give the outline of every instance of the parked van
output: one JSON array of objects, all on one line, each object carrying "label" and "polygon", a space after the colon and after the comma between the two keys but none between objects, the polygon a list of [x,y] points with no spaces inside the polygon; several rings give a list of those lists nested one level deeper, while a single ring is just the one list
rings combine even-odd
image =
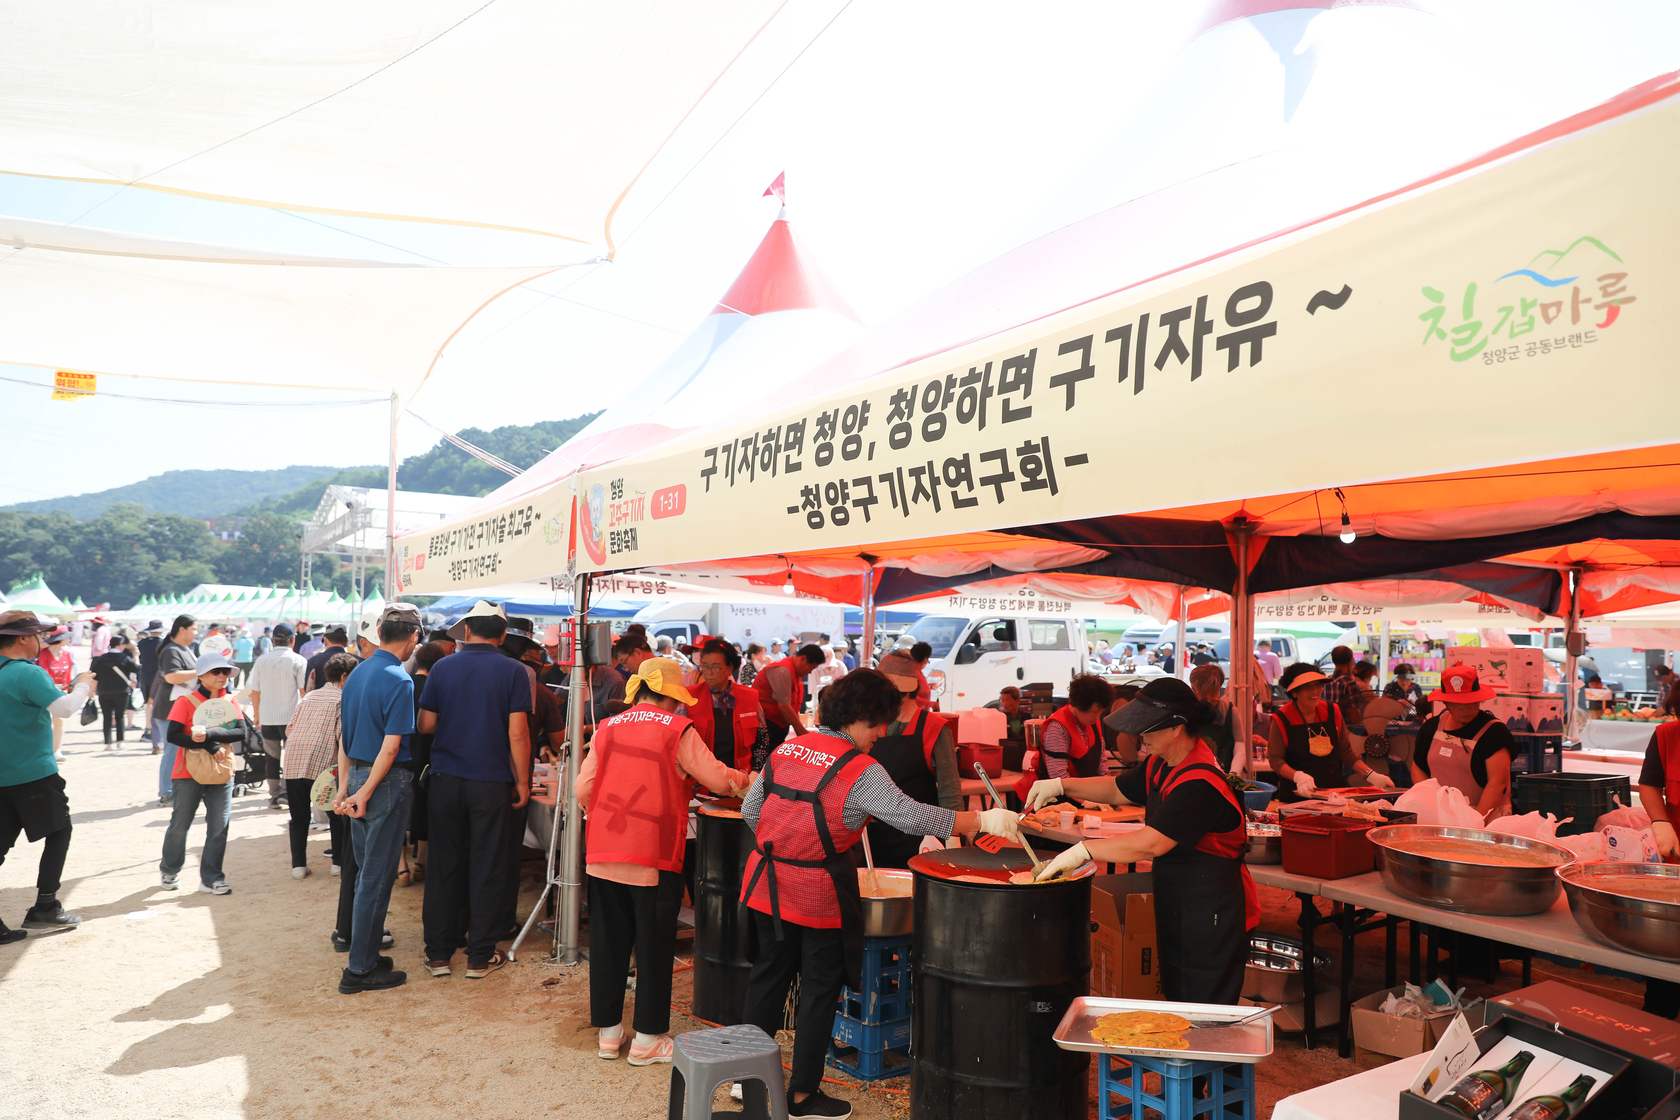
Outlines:
[{"label": "parked van", "polygon": [[997,698],[1003,687],[1049,682],[1063,695],[1071,678],[1087,671],[1084,621],[1071,617],[999,613],[966,615],[929,615],[913,623],[904,633],[918,642],[927,642],[933,651],[926,672],[933,698],[943,711],[956,711],[980,707]]}]

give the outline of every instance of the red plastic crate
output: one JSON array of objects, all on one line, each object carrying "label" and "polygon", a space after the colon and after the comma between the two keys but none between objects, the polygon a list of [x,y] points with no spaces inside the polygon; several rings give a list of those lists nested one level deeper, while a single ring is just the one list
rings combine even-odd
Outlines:
[{"label": "red plastic crate", "polygon": [[995,779],[1001,777],[1003,770],[1003,747],[999,744],[990,745],[982,744],[959,744],[959,767],[963,778],[974,777],[974,762],[979,761],[984,767],[988,776]]},{"label": "red plastic crate", "polygon": [[1374,869],[1375,851],[1367,836],[1369,830],[1383,823],[1331,815],[1315,814],[1285,818],[1282,824],[1282,868],[1286,873],[1320,880],[1337,879],[1370,872]]}]

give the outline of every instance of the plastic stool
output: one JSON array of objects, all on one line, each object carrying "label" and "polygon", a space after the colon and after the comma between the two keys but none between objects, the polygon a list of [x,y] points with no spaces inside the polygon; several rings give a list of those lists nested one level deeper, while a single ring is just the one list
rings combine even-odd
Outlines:
[{"label": "plastic stool", "polygon": [[[1146,1111],[1156,1113],[1164,1120],[1254,1120],[1256,1099],[1253,1064],[1128,1056],[1098,1055],[1098,1115],[1101,1120],[1144,1120]],[[1159,1096],[1146,1091],[1145,1074],[1157,1073],[1161,1083]]]},{"label": "plastic stool", "polygon": [[[787,1120],[786,1091],[779,1046],[757,1026],[742,1024],[680,1034],[675,1038],[668,1103],[668,1120],[711,1120],[715,1117],[744,1117],[748,1120]],[[728,1081],[742,1082],[744,1112],[712,1112],[711,1103],[717,1087]]]}]

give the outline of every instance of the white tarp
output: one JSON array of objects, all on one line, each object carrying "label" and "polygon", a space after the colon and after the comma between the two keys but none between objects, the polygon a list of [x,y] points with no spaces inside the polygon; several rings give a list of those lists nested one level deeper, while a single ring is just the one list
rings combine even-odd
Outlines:
[{"label": "white tarp", "polygon": [[[486,303],[513,287],[551,270],[541,267],[422,267],[284,255],[0,216],[0,362],[55,370],[196,382],[350,390],[411,397],[452,335]],[[363,432],[364,447],[383,450],[387,432]],[[195,397],[209,390],[182,388],[181,397]],[[101,387],[120,392],[119,384],[101,381]]]},{"label": "white tarp", "polygon": [[149,0],[145,3],[58,0],[0,7],[0,31],[9,59],[0,76],[0,172],[110,183],[293,209],[462,223],[540,232],[607,246],[612,211],[668,138],[784,0],[359,0],[353,3],[317,0]]}]

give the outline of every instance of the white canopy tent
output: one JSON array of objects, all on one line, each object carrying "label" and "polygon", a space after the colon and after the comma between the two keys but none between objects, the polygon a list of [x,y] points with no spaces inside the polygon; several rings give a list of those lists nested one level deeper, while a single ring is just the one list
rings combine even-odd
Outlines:
[{"label": "white canopy tent", "polygon": [[188,0],[152,0],[139,12],[95,0],[67,0],[53,4],[16,4],[0,10],[0,28],[13,63],[0,72],[0,172],[117,184],[288,209],[488,226],[529,231],[610,248],[612,213],[668,138],[778,10],[783,0],[655,0],[610,4],[573,0],[484,0],[204,3]]}]

